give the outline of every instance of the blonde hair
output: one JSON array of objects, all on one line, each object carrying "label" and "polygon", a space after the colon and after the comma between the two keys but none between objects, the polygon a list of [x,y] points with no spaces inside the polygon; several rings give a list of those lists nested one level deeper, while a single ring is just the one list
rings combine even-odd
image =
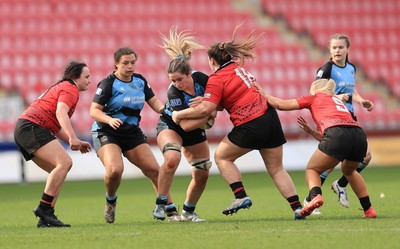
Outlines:
[{"label": "blonde hair", "polygon": [[172,27],[169,32],[169,37],[167,37],[162,34],[161,33],[161,37],[163,41],[163,45],[159,47],[164,48],[166,52],[171,59],[170,63],[167,70],[168,73],[173,73],[178,71],[185,74],[189,74],[191,72],[191,68],[188,62],[191,58],[193,50],[198,49],[205,49],[202,45],[198,44],[195,39],[191,32],[185,31],[178,32],[177,27]]},{"label": "blonde hair", "polygon": [[241,24],[235,27],[235,29],[232,36],[232,40],[229,42],[222,42],[216,43],[208,48],[208,57],[214,59],[220,66],[232,60],[238,60],[239,65],[243,65],[246,58],[247,59],[253,59],[256,57],[253,51],[257,44],[259,37],[263,34],[256,34],[254,29],[244,38],[242,40],[236,41],[236,34]]},{"label": "blonde hair", "polygon": [[317,79],[319,80],[315,80],[311,85],[310,92],[311,95],[314,95],[319,92],[333,95],[335,94],[335,89],[336,85],[334,81],[331,79]]}]

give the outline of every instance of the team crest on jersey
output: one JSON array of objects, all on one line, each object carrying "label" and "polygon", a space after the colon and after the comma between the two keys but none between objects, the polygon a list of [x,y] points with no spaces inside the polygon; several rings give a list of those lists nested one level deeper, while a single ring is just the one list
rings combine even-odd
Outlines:
[{"label": "team crest on jersey", "polygon": [[104,90],[100,88],[97,88],[96,93],[96,95],[101,95],[102,91]]},{"label": "team crest on jersey", "polygon": [[209,93],[205,93],[203,97],[206,98],[210,98],[211,96],[211,94]]},{"label": "team crest on jersey", "polygon": [[182,103],[181,99],[177,98],[178,99],[172,99],[169,101],[171,106],[178,106],[182,105]]}]

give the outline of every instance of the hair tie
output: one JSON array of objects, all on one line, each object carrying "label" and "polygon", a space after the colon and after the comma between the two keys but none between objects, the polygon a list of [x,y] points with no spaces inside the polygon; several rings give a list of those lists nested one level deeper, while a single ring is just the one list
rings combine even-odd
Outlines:
[{"label": "hair tie", "polygon": [[224,50],[225,48],[225,43],[223,42],[219,44],[218,47],[220,50]]},{"label": "hair tie", "polygon": [[184,55],[182,54],[178,54],[176,58],[179,59],[184,59]]}]

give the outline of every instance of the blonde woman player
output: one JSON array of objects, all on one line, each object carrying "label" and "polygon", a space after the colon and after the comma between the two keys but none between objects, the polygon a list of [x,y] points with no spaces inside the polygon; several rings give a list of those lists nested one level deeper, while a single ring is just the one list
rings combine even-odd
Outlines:
[{"label": "blonde woman player", "polygon": [[340,161],[343,174],[348,180],[360,203],[364,211],[363,218],[374,218],[378,216],[371,204],[366,185],[363,178],[356,169],[365,156],[367,149],[367,141],[365,133],[359,125],[353,118],[345,103],[335,95],[335,82],[331,79],[321,79],[313,82],[310,89],[310,95],[294,99],[285,100],[275,97],[269,95],[265,95],[259,84],[256,84],[261,94],[267,99],[269,104],[279,110],[297,110],[306,108],[309,109],[316,124],[319,132],[323,135],[317,148],[307,164],[306,173],[306,179],[309,190],[310,202],[297,213],[304,217],[309,215],[317,208],[323,205],[324,201],[322,197],[320,174],[325,171],[334,168]]},{"label": "blonde woman player", "polygon": [[[206,117],[193,120],[182,120],[179,125],[173,122],[172,117],[172,112],[190,108],[196,99],[203,96],[208,78],[207,74],[197,71],[193,71],[189,62],[193,50],[203,48],[202,46],[197,43],[191,33],[184,31],[178,32],[176,28],[171,28],[169,37],[161,36],[164,42],[163,47],[172,60],[170,62],[167,69],[167,73],[171,83],[167,92],[168,100],[158,122],[157,133],[157,142],[159,147],[163,154],[164,161],[161,167],[158,182],[158,194],[153,215],[156,219],[164,220],[166,215],[170,221],[180,221],[202,222],[206,220],[196,215],[195,208],[206,186],[209,174],[209,170],[211,166],[210,153],[205,130],[205,124],[210,117]],[[167,204],[168,193],[173,181],[174,174],[178,167],[181,160],[182,153],[192,168],[192,179],[188,186],[182,212],[178,217],[174,204]],[[211,121],[215,117],[215,113],[211,113]]]}]

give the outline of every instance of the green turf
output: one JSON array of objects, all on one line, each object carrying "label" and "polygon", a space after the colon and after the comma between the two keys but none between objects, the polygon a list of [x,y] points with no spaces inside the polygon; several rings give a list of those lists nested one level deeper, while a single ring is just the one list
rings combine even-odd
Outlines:
[{"label": "green turf", "polygon": [[[349,188],[350,208],[342,208],[330,188],[330,183],[341,174],[337,169],[332,173],[323,189],[325,204],[321,209],[322,215],[309,217],[303,221],[293,221],[293,214],[285,200],[280,196],[268,175],[264,172],[244,174],[243,178],[246,189],[253,201],[252,209],[240,210],[236,215],[228,216],[221,215],[221,211],[230,204],[233,197],[228,186],[219,175],[211,176],[205,192],[196,210],[201,217],[207,219],[207,223],[176,223],[156,221],[152,218],[152,211],[154,207],[155,195],[149,182],[145,179],[125,179],[120,187],[116,220],[115,224],[105,224],[103,219],[104,197],[103,181],[66,181],[60,199],[56,207],[56,213],[62,221],[72,224],[72,228],[62,228],[36,229],[37,220],[31,211],[37,204],[44,188],[44,183],[33,183],[24,185],[12,184],[0,185],[1,206],[0,219],[0,248],[179,248],[320,248],[398,248],[400,239],[399,185],[400,167],[391,168],[370,168],[364,171],[363,175],[367,183],[371,199],[379,217],[375,219],[361,219],[360,205],[353,192]],[[190,177],[175,177],[172,191],[176,204],[181,207]],[[303,171],[290,172],[302,200],[307,192]],[[381,199],[380,194],[384,193],[385,197]]]}]

